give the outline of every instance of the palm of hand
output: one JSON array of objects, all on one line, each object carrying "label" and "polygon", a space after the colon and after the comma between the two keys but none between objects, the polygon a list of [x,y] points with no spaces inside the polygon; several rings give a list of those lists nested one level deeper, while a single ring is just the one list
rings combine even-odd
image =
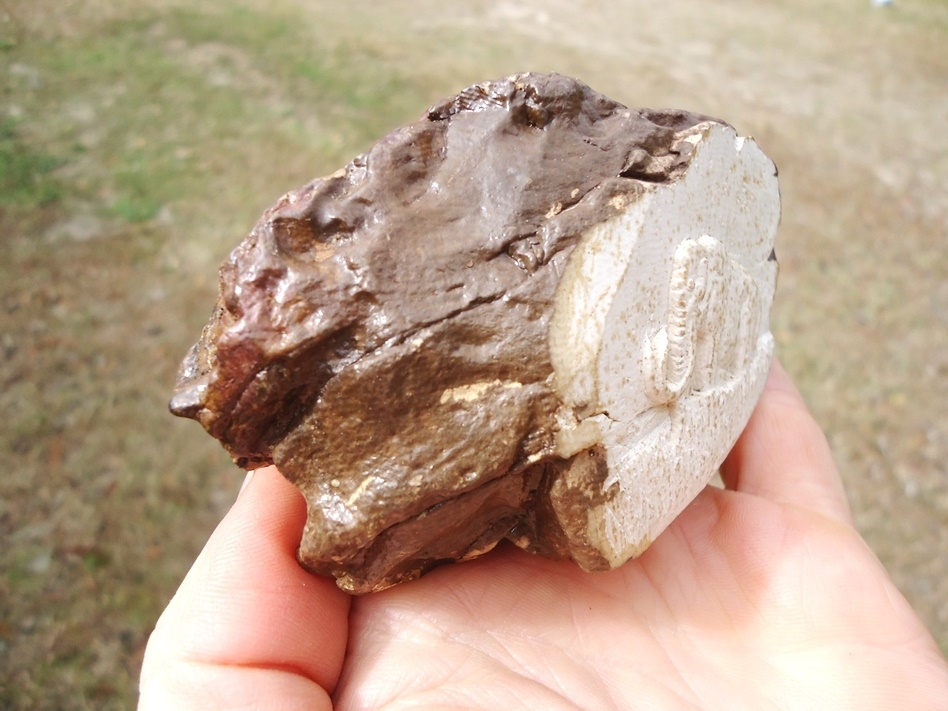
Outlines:
[{"label": "palm of hand", "polygon": [[640,558],[606,574],[586,574],[570,563],[544,560],[506,545],[473,562],[440,568],[420,580],[351,601],[329,581],[306,574],[294,560],[305,511],[298,493],[276,471],[258,472],[201,554],[152,636],[144,663],[140,709],[253,707],[365,709],[434,708],[497,709],[588,709],[947,708],[948,668],[926,630],[852,526],[845,498],[826,443],[786,376],[777,366],[757,411],[722,470],[727,490],[708,487]]},{"label": "palm of hand", "polygon": [[845,666],[857,657],[864,673],[897,678],[905,672],[898,656],[925,636],[906,640],[901,618],[890,630],[875,621],[912,615],[906,606],[893,605],[896,594],[859,538],[840,523],[740,493],[708,489],[642,557],[611,573],[588,575],[569,563],[545,561],[509,548],[481,561],[438,571],[418,583],[355,601],[351,614],[349,652],[336,698],[340,708],[412,707],[500,709],[769,708],[791,698],[802,708],[868,708],[852,704],[859,695],[859,679],[845,679]]}]

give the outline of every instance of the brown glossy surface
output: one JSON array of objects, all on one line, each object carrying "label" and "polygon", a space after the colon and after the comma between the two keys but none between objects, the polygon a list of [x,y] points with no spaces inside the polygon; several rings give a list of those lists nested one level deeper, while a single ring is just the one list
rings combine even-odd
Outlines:
[{"label": "brown glossy surface", "polygon": [[197,419],[246,468],[274,462],[307,496],[309,516],[299,555],[309,569],[335,576],[344,588],[362,593],[415,577],[434,565],[485,551],[513,530],[530,532],[533,550],[597,567],[594,554],[564,549],[535,506],[538,489],[576,490],[578,507],[589,493],[557,473],[574,469],[553,454],[553,414],[557,407],[547,343],[552,298],[571,248],[585,229],[614,215],[615,195],[638,193],[644,184],[673,180],[683,170],[691,146],[676,141],[676,131],[707,119],[693,114],[629,109],[564,76],[527,74],[475,86],[432,108],[420,121],[395,130],[336,174],[317,180],[279,199],[221,267],[219,302],[200,339],[184,360],[171,405],[173,413]]}]

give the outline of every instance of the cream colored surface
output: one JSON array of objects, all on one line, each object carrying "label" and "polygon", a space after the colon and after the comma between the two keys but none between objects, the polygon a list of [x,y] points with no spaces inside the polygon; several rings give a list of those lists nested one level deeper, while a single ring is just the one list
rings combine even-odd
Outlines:
[{"label": "cream colored surface", "polygon": [[593,545],[613,567],[642,552],[710,480],[745,425],[764,385],[774,349],[768,319],[776,283],[776,261],[769,260],[779,219],[780,206],[775,167],[752,140],[739,137],[730,127],[706,122],[691,130],[687,139],[696,146],[685,176],[670,185],[661,184],[624,204],[619,216],[590,230],[569,260],[557,296],[550,342],[558,389],[564,401],[556,450],[564,457],[598,443],[604,447],[610,472],[603,492],[608,500],[590,511],[586,530],[568,530],[566,535]]}]

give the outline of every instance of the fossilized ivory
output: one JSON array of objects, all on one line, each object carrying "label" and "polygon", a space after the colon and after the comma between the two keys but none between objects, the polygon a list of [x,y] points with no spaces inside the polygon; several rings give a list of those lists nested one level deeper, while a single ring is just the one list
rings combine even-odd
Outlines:
[{"label": "fossilized ivory", "polygon": [[[566,531],[575,545],[592,547],[614,566],[641,553],[710,480],[743,428],[760,395],[769,370],[774,344],[769,328],[769,315],[776,284],[777,264],[771,253],[780,209],[774,166],[755,144],[720,124],[701,124],[689,136],[696,152],[683,179],[645,194],[616,217],[591,229],[574,252],[558,289],[550,340],[552,359],[565,412],[561,419],[570,423],[557,434],[557,453],[565,458],[598,443],[605,449],[609,473],[605,482],[606,500],[589,510],[586,528]],[[577,419],[572,412],[589,413]]]},{"label": "fossilized ivory", "polygon": [[780,211],[775,167],[752,141],[720,121],[678,110],[630,109],[565,76],[524,74],[471,86],[388,135],[343,169],[287,194],[269,209],[221,268],[220,296],[210,321],[183,363],[171,407],[176,414],[196,418],[246,468],[274,462],[307,499],[308,518],[297,556],[307,569],[332,576],[348,592],[369,592],[418,577],[439,564],[480,556],[506,537],[530,552],[574,561],[588,571],[612,568],[644,550],[710,479],[741,431],[763,387],[774,346],[768,326],[777,268],[772,249]]}]

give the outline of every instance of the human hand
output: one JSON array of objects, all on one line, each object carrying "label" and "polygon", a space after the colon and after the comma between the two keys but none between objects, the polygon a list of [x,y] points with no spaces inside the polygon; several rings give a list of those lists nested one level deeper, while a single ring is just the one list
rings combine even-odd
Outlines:
[{"label": "human hand", "polygon": [[825,438],[784,371],[776,364],[755,414],[721,470],[726,490],[707,487],[641,557],[607,573],[588,574],[569,562],[544,560],[505,544],[479,560],[435,569],[423,579],[351,600],[329,580],[306,573],[294,560],[306,508],[299,492],[272,468],[256,471],[212,537],[158,623],[148,645],[142,675],[140,710],[252,708],[305,709],[459,708],[472,709],[948,709],[948,666],[925,628],[853,527],[842,485]]}]

